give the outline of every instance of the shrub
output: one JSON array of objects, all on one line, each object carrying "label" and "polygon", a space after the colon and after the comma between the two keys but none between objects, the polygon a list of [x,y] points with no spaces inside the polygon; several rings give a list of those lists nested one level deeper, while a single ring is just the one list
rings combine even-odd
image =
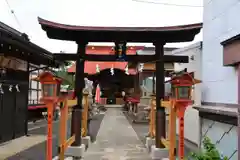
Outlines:
[{"label": "shrub", "polygon": [[216,147],[211,141],[210,138],[206,137],[205,137],[203,141],[203,150],[198,153],[191,153],[189,157],[189,159],[196,160],[228,160],[228,158],[227,157],[223,157],[219,152]]}]

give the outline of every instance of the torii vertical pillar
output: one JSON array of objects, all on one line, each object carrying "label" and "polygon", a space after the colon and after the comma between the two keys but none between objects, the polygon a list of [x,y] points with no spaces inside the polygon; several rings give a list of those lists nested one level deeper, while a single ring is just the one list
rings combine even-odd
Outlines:
[{"label": "torii vertical pillar", "polygon": [[165,127],[165,108],[161,106],[161,100],[163,100],[165,91],[164,92],[165,87],[164,82],[164,60],[163,62],[164,54],[164,47],[163,49],[164,44],[162,43],[156,43],[155,46],[155,53],[157,58],[156,65],[156,140],[156,147],[159,148],[165,148],[165,147],[161,142],[161,137],[164,137],[164,139],[166,134]]},{"label": "torii vertical pillar", "polygon": [[165,76],[164,71],[164,44],[166,43],[161,42],[157,42],[153,44],[155,45],[156,62],[155,64],[156,72],[156,123],[155,128],[156,126],[155,133],[155,146],[152,146],[151,151],[152,160],[153,159],[158,159],[167,158],[168,156],[168,151],[162,143],[161,140],[162,136],[164,138],[166,137],[165,118],[165,111],[164,107],[161,106],[161,100],[163,100],[165,91],[164,92],[165,87],[164,80]]},{"label": "torii vertical pillar", "polygon": [[82,123],[81,125],[82,117],[82,112],[83,108],[82,106],[83,92],[82,92],[85,86],[84,75],[84,64],[85,60],[80,58],[80,55],[85,55],[86,51],[86,47],[87,43],[79,42],[81,43],[77,43],[78,45],[77,57],[76,64],[75,86],[75,90],[77,101],[77,105],[73,107],[72,113],[71,130],[71,134],[72,136],[75,135],[75,140],[71,147],[69,147],[66,153],[67,156],[70,156],[78,158],[82,158],[83,153],[85,149],[85,147],[82,143],[81,141],[81,137]]}]

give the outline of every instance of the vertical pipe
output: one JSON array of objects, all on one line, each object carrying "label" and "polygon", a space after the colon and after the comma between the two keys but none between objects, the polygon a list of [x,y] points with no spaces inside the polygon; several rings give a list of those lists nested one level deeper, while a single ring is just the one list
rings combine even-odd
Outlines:
[{"label": "vertical pipe", "polygon": [[155,50],[156,58],[157,60],[155,66],[156,64],[156,130],[156,134],[155,138],[156,142],[156,147],[159,148],[165,148],[161,141],[162,136],[164,138],[166,137],[165,118],[165,111],[164,107],[161,106],[161,100],[165,99],[164,98],[164,88],[165,90],[164,81],[164,59],[163,61],[164,55],[164,47],[163,49],[164,44],[162,43],[155,43]]},{"label": "vertical pipe", "polygon": [[75,82],[75,91],[77,99],[77,105],[73,107],[72,113],[71,130],[71,136],[75,135],[75,140],[72,146],[80,146],[81,144],[81,133],[82,127],[81,123],[82,119],[82,100],[83,96],[82,91],[85,85],[84,78],[84,59],[82,59],[81,60],[80,55],[85,55],[85,48],[87,43],[79,43],[78,46],[77,57],[76,61]]},{"label": "vertical pipe", "polygon": [[30,75],[30,65],[28,61],[27,64],[27,71],[28,75],[27,73],[28,78],[27,89],[28,87],[27,92],[26,102],[27,100],[26,104],[27,102],[26,111],[26,116],[25,119],[26,117],[25,124],[25,135],[28,135],[28,122],[29,116],[28,109],[29,99],[29,95],[30,81],[29,83],[30,79],[29,81]]},{"label": "vertical pipe", "polygon": [[[29,99],[31,103],[29,104],[35,104],[31,101],[33,101],[32,98],[32,78],[30,71],[30,65],[28,61],[27,66],[27,71],[29,72],[28,77],[30,77],[31,75],[31,78],[27,81],[29,81],[28,84],[28,90],[29,88],[28,95],[28,102],[26,103],[29,103]],[[30,96],[30,100],[29,98]]]}]

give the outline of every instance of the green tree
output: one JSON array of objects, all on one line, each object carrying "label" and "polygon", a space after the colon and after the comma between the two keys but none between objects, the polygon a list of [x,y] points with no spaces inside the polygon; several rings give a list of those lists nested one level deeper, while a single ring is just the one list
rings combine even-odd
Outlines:
[{"label": "green tree", "polygon": [[222,157],[221,155],[214,144],[211,142],[210,138],[206,137],[205,137],[203,141],[203,150],[198,153],[191,153],[189,157],[189,159],[196,160],[228,160],[228,158],[226,157]]},{"label": "green tree", "polygon": [[62,85],[69,85],[68,90],[70,90],[74,89],[74,80],[73,75],[70,75],[67,70],[68,70],[68,68],[74,63],[71,61],[66,61],[65,64],[62,65],[58,68],[54,70],[55,75],[63,79],[63,81]]}]

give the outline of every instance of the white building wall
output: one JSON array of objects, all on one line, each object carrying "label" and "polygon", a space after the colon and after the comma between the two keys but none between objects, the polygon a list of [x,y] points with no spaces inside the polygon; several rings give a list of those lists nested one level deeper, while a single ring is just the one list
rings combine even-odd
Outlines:
[{"label": "white building wall", "polygon": [[[144,79],[142,83],[141,89],[142,89],[143,94],[142,98],[150,98],[150,96],[152,93],[152,88],[153,86],[152,81],[152,77],[147,77],[149,78]],[[155,53],[155,49],[154,47],[150,50],[141,50],[137,51],[137,54],[140,55],[154,55]],[[165,70],[173,70],[174,66],[172,63],[165,63],[164,66]],[[172,53],[173,52],[169,49],[166,49],[165,47],[164,54],[165,55],[171,55]],[[167,90],[167,87],[164,89]]]},{"label": "white building wall", "polygon": [[[176,63],[174,65],[174,70],[177,71],[183,70],[186,67],[188,72],[194,72],[194,77],[201,80],[201,64],[202,46],[202,42],[199,42],[184,48],[175,50],[172,53],[175,55],[184,55],[189,57],[189,63],[180,63],[182,64]],[[199,145],[200,139],[200,129],[198,112],[197,110],[192,108],[193,107],[188,107],[185,113],[185,129],[184,127],[185,134],[185,138],[194,143],[198,145]],[[201,105],[201,84],[197,84],[194,89],[193,92],[193,99],[195,104],[193,105]],[[177,134],[179,133],[178,130],[178,119],[177,122]],[[192,56],[193,60],[191,58]]]},{"label": "white building wall", "polygon": [[[238,76],[235,67],[223,67],[223,48],[220,43],[240,33],[240,21],[236,18],[240,13],[240,0],[204,0],[203,28],[203,41],[202,64],[202,100],[205,102],[228,103],[232,103],[236,104],[238,101],[237,96],[237,84]],[[225,124],[203,119],[201,129],[201,141],[204,136],[209,137],[216,145],[218,149],[223,155],[231,157],[230,159],[233,160],[237,159],[237,127],[231,125]]]},{"label": "white building wall", "polygon": [[203,31],[203,43],[202,66],[202,70],[203,90],[202,97],[203,101],[207,102],[230,103],[237,103],[237,73],[234,67],[223,67],[223,48],[220,43],[223,41],[240,33],[240,21],[236,19],[236,15],[240,15],[240,0],[204,0]]}]

